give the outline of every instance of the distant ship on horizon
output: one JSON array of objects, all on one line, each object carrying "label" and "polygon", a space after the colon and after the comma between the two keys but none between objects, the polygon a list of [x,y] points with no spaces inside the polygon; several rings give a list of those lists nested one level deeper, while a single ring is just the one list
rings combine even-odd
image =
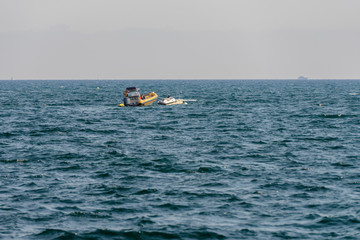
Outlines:
[{"label": "distant ship on horizon", "polygon": [[306,77],[304,76],[300,76],[296,79],[299,80],[310,80]]}]

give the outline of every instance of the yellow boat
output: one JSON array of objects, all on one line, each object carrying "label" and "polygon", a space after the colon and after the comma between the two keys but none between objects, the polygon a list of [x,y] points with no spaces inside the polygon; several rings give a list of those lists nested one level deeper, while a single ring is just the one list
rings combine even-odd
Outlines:
[{"label": "yellow boat", "polygon": [[122,103],[118,105],[119,107],[130,106],[145,106],[151,104],[157,100],[158,96],[155,92],[151,92],[146,94],[140,94],[139,88],[134,87],[130,87],[126,89],[124,93],[124,103]]}]

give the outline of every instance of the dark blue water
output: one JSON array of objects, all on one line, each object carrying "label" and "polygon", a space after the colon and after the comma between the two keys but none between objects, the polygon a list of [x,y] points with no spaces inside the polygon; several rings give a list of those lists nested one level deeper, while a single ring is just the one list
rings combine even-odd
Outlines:
[{"label": "dark blue water", "polygon": [[[360,81],[273,81],[0,81],[0,238],[7,239],[360,239]],[[155,104],[151,106],[130,108],[116,107],[122,100],[122,91],[129,86],[139,87],[143,92],[154,91],[162,98],[170,94],[174,97],[199,100],[185,105],[162,106]]]}]

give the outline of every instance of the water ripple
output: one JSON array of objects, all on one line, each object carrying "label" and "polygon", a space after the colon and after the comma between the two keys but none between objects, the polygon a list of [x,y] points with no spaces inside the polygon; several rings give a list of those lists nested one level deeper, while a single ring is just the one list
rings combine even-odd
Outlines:
[{"label": "water ripple", "polygon": [[[360,143],[359,128],[360,104],[356,89],[360,88],[360,81],[132,81],[0,81],[0,117],[2,121],[0,130],[0,238],[9,239],[333,239],[358,239],[360,217],[359,168],[357,163],[360,158],[358,147]],[[135,108],[118,108],[123,88],[136,85],[144,91],[156,91],[160,97],[170,94],[179,98],[199,100],[185,105],[161,106],[157,105]]]}]

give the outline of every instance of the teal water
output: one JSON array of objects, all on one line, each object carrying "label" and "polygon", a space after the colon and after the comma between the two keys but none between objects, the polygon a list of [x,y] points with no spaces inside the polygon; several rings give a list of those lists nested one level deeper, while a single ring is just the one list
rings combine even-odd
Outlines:
[{"label": "teal water", "polygon": [[[159,81],[0,81],[0,238],[7,239],[360,239],[360,81],[333,80],[311,81],[235,81]],[[169,94],[178,98],[199,100],[183,105],[120,108],[116,105],[122,102],[122,91],[129,86],[139,87],[143,92],[154,91],[164,98]]]}]

